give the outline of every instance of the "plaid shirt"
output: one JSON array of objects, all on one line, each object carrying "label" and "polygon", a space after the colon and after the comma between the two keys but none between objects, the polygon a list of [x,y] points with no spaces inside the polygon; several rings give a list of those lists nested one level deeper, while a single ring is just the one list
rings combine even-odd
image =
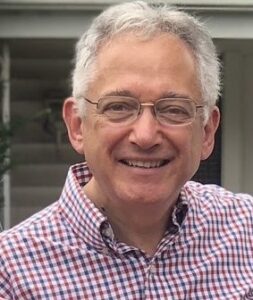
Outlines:
[{"label": "plaid shirt", "polygon": [[115,240],[113,236],[113,232],[106,218],[83,193],[82,186],[92,177],[84,163],[71,167],[60,199],[53,204],[17,226],[0,234],[0,299],[83,299],[133,299],[173,299],[185,300],[224,299],[252,299],[253,285],[253,199],[250,195],[234,194],[214,185],[203,185],[189,181],[182,189],[180,199],[175,208],[166,233],[158,246],[154,257],[149,257],[140,250]]}]

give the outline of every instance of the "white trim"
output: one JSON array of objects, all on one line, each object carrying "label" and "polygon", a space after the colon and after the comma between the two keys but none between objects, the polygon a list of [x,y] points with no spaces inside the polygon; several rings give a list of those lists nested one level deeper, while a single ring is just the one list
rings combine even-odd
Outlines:
[{"label": "white trim", "polygon": [[[32,9],[39,10],[52,10],[50,9],[57,10],[72,10],[70,9],[79,10],[91,10],[101,10],[107,6],[119,3],[123,3],[127,0],[1,0],[0,9],[11,10],[15,9],[20,10],[28,10]],[[159,1],[151,0],[145,0],[152,3],[167,3],[173,5],[181,6],[186,9],[203,10],[220,10],[224,11],[231,10],[242,11],[240,10],[246,11],[253,10],[253,5],[252,0],[204,0],[163,0]]]},{"label": "white trim", "polygon": [[[18,13],[14,11],[0,11],[0,38],[6,39],[19,38],[77,38],[88,28],[93,18],[97,15],[97,11],[82,11],[84,10],[76,11],[72,10],[68,11],[53,11],[49,13],[45,13],[42,11],[23,11]],[[203,11],[198,14],[203,22],[205,22],[213,38],[247,39],[253,39],[253,12],[213,12]]]},{"label": "white trim", "polygon": [[[1,0],[2,5],[3,4],[36,4],[34,5],[43,4],[78,4],[106,4],[123,3],[127,1],[125,0]],[[206,1],[200,0],[163,0],[159,1],[149,0],[145,0],[152,3],[165,3],[185,5],[196,5],[205,6],[209,5],[226,6],[236,5],[240,6],[251,5],[252,7],[252,0],[204,0]]]}]

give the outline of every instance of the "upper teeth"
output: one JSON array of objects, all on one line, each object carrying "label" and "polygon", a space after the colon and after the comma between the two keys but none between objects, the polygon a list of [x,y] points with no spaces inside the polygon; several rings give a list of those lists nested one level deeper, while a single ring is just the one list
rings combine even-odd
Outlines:
[{"label": "upper teeth", "polygon": [[131,166],[145,168],[151,168],[160,167],[162,165],[163,161],[147,161],[149,162],[145,161],[146,162],[142,161],[134,161],[126,160],[125,162],[129,165]]}]

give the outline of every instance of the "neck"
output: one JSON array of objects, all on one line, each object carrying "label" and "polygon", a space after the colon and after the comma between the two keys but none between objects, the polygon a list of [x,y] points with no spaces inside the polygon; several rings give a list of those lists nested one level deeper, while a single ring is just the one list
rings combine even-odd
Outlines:
[{"label": "neck", "polygon": [[87,196],[94,202],[97,207],[103,208],[103,212],[107,217],[112,227],[117,240],[129,245],[137,248],[143,251],[152,257],[155,253],[158,245],[165,233],[171,213],[172,207],[167,204],[169,203],[159,203],[159,202],[150,204],[144,203],[130,203],[132,202],[123,203],[120,201],[111,201],[107,200],[101,201],[101,193],[93,192],[95,191],[92,187],[92,181],[86,185],[84,189]]},{"label": "neck", "polygon": [[153,255],[156,251],[158,245],[165,233],[168,223],[169,215],[168,211],[164,212],[159,211],[153,207],[148,208],[146,207],[135,207],[129,208],[129,204],[128,207],[124,207],[124,209],[116,210],[109,208],[104,210],[114,231],[114,233],[117,239],[129,245],[131,245],[144,251],[149,255]]}]

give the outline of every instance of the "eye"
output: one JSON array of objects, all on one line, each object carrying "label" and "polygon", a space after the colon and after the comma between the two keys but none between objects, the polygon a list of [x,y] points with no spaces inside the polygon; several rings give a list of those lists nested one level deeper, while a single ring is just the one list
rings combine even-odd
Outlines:
[{"label": "eye", "polygon": [[122,121],[128,120],[132,118],[138,113],[139,105],[138,101],[129,97],[119,97],[113,96],[111,97],[106,97],[100,100],[99,102],[98,109],[98,113],[103,116],[106,117],[107,120],[115,122],[124,122]]},{"label": "eye", "polygon": [[106,115],[110,117],[123,115],[125,116],[130,115],[138,111],[138,102],[135,101],[137,100],[129,99],[115,99],[107,98],[100,102],[100,113]]},{"label": "eye", "polygon": [[130,111],[134,109],[129,103],[125,102],[114,102],[112,103],[107,103],[105,107],[104,108],[104,112],[125,112],[130,110]]},{"label": "eye", "polygon": [[176,116],[189,117],[190,115],[189,111],[186,108],[182,106],[172,105],[166,105],[168,106],[164,106],[161,110],[160,108],[160,113],[163,114],[174,115]]}]

